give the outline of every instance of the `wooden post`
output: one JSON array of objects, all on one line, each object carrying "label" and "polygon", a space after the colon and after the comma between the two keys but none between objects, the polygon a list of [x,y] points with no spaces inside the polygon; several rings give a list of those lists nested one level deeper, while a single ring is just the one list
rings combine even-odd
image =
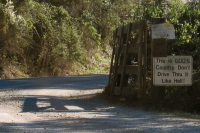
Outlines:
[{"label": "wooden post", "polygon": [[123,33],[124,34],[126,34],[125,43],[127,43],[123,45],[125,45],[125,50],[123,59],[122,70],[121,69],[122,73],[121,71],[120,87],[120,94],[122,94],[123,89],[124,85],[125,71],[125,70],[127,63],[128,53],[128,49],[130,46],[130,41],[129,43],[130,39],[129,41],[130,37],[130,33],[128,32],[130,32],[131,24],[130,22],[129,24],[125,26],[127,28],[124,28]]},{"label": "wooden post", "polygon": [[[167,55],[167,42],[165,38],[160,38],[162,39],[152,39],[151,48],[151,78],[152,80],[151,85],[152,83],[151,88],[151,95],[154,102],[157,103],[160,101],[164,100],[165,96],[165,87],[161,86],[154,86],[153,83],[153,57],[166,57]],[[152,25],[155,24],[165,23],[165,18],[152,18]]]},{"label": "wooden post", "polygon": [[111,59],[111,63],[110,67],[109,78],[108,82],[109,86],[111,82],[111,78],[113,73],[112,74],[113,68],[114,59],[115,53],[116,44],[116,40],[117,36],[116,38],[117,31],[116,29],[113,33],[113,41],[111,42],[113,46],[112,56]]},{"label": "wooden post", "polygon": [[140,25],[139,38],[140,44],[138,54],[138,85],[139,91],[138,89],[138,94],[137,98],[143,98],[145,97],[146,89],[146,84],[147,68],[147,52],[146,54],[147,50],[147,23],[144,19],[143,21],[140,21]]},{"label": "wooden post", "polygon": [[146,97],[146,89],[147,85],[145,84],[147,84],[146,80],[147,74],[147,21],[143,21],[143,25],[144,29],[143,28],[144,31],[143,36],[143,40],[144,44],[142,50],[143,56],[142,54],[143,60],[142,64],[143,66],[142,70],[143,68],[143,74],[142,78],[143,76],[142,82],[143,80],[142,85],[142,96],[143,98]]},{"label": "wooden post", "polygon": [[121,49],[122,40],[122,36],[123,26],[122,27],[118,27],[117,30],[117,31],[116,35],[118,39],[117,40],[117,44],[115,45],[116,47],[115,46],[116,50],[116,53],[114,61],[113,73],[113,77],[112,81],[113,81],[111,85],[111,94],[115,94],[115,89],[114,91],[116,83],[118,81],[116,81],[119,76],[117,73],[117,70],[119,66],[118,61],[119,63],[119,57]]}]

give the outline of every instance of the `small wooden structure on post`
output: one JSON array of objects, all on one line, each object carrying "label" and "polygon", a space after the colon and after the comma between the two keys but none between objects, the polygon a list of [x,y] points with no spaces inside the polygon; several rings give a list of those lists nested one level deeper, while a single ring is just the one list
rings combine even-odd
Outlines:
[{"label": "small wooden structure on post", "polygon": [[[113,50],[112,54],[110,70],[108,86],[106,91],[113,95],[125,96],[126,97],[145,98],[147,91],[153,99],[158,100],[164,98],[164,87],[160,87],[154,86],[152,81],[150,86],[151,88],[147,90],[147,76],[148,78],[147,71],[151,71],[151,78],[152,80],[153,68],[153,57],[162,57],[167,55],[167,42],[165,38],[157,39],[152,39],[150,29],[147,24],[147,20],[142,20],[140,21],[135,21],[124,26],[119,27],[114,31],[112,45],[113,43]],[[152,24],[164,23],[166,19],[160,18],[152,18]]]},{"label": "small wooden structure on post", "polygon": [[[109,88],[110,94],[127,96],[129,97],[133,95],[137,95],[138,99],[144,96],[146,86],[147,64],[147,22],[144,20],[141,21],[136,21],[132,23],[130,23],[124,26],[119,27],[115,30],[113,38],[113,51],[112,55],[110,71],[109,80]],[[130,81],[134,84],[133,86],[129,86]]]}]

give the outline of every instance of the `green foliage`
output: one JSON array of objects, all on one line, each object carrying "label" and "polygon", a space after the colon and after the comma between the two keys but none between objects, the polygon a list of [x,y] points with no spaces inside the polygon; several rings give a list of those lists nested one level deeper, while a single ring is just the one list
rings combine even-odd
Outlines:
[{"label": "green foliage", "polygon": [[[134,20],[146,19],[150,21],[152,17],[162,17],[167,11],[167,20],[169,23],[173,23],[176,29],[176,40],[169,41],[170,48],[170,54],[187,54],[192,51],[192,54],[195,60],[199,59],[200,48],[198,44],[199,40],[200,25],[199,18],[200,9],[198,4],[184,4],[179,0],[172,1],[165,12],[161,4],[153,3],[151,5],[142,3],[141,5],[135,0],[86,0],[50,0],[46,1],[42,0],[31,0],[27,1],[21,0],[13,0],[14,4],[10,3],[10,7],[6,1],[1,1],[0,17],[1,17],[0,27],[1,61],[7,60],[15,62],[21,66],[25,67],[24,71],[32,76],[51,75],[57,75],[71,73],[71,68],[77,64],[81,68],[89,68],[91,62],[95,61],[98,62],[97,56],[102,54],[104,58],[111,54],[109,46],[109,43],[112,38],[112,35],[115,28],[121,25],[126,24]],[[199,64],[197,60],[195,63],[195,68]],[[183,49],[181,52],[180,48]]]},{"label": "green foliage", "polygon": [[169,105],[179,105],[177,108],[187,110],[193,107],[195,111],[199,106],[199,82],[200,76],[199,72],[200,60],[200,5],[198,2],[194,3],[185,4],[179,0],[174,0],[164,7],[162,2],[157,1],[153,4],[151,0],[144,1],[148,3],[141,3],[137,0],[27,0],[14,0],[13,1],[0,0],[0,70],[1,78],[15,78],[31,76],[57,76],[69,74],[79,74],[108,72],[109,64],[109,58],[111,53],[111,49],[109,43],[112,38],[113,32],[119,26],[124,25],[135,20],[145,19],[149,21],[154,17],[161,17],[165,16],[168,22],[174,24],[176,31],[176,40],[168,40],[169,50],[169,54],[184,55],[192,55],[194,60],[194,82],[192,87],[168,87],[166,90],[166,102]]},{"label": "green foliage", "polygon": [[[200,67],[200,47],[199,43],[200,41],[200,3],[189,3],[185,4],[180,1],[181,0],[176,0],[171,2],[168,6],[166,10],[166,18],[168,23],[172,23],[174,25],[175,29],[176,39],[172,40],[168,40],[168,47],[169,53],[167,54],[184,55],[191,55],[193,58],[193,69],[194,67],[193,74],[194,72],[193,81],[193,85],[189,87],[180,86],[174,87],[166,87],[166,89],[165,93],[166,97],[164,102],[164,106],[173,109],[196,113],[200,112],[199,108],[200,106],[199,102],[200,96],[200,91],[199,87],[200,83],[199,81],[200,77],[199,73]],[[161,6],[160,5],[160,10],[155,10],[151,11],[156,13],[154,14],[159,14],[161,10],[162,12],[162,13],[156,17],[160,17],[163,16],[165,12],[163,12]],[[147,15],[145,19],[149,19],[149,16],[154,16],[152,15]],[[145,14],[149,14],[150,12],[149,11]]]},{"label": "green foliage", "polygon": [[[14,8],[14,6],[12,2],[11,1],[6,4],[7,5],[1,4],[0,5],[0,16],[1,20],[0,25],[0,63],[1,73],[5,73],[5,72],[8,67],[7,65],[12,66],[12,65],[15,66],[16,69],[20,69],[20,63],[22,63],[22,65],[25,61],[24,53],[24,49],[26,46],[27,40],[24,38],[28,31],[27,30],[27,25],[26,21],[21,15],[17,15],[15,11],[13,10]],[[14,77],[11,72],[11,77]],[[8,76],[1,75],[4,76],[5,78]]]},{"label": "green foliage", "polygon": [[200,44],[199,46],[200,40],[200,2],[198,1],[184,4],[181,0],[175,0],[171,1],[168,5],[164,4],[164,0],[160,3],[153,3],[147,0],[148,1],[140,4],[142,5],[137,5],[135,9],[134,15],[136,20],[144,19],[151,23],[151,18],[161,17],[165,17],[168,23],[174,24],[176,39],[172,40],[168,40],[168,55],[191,55],[193,58],[193,85],[188,87],[188,86],[169,86],[165,88],[165,99],[159,102],[163,108],[169,108],[173,110],[185,111],[189,112],[198,113],[200,112],[200,103],[199,105],[200,97],[200,87],[199,89],[200,81]]},{"label": "green foliage", "polygon": [[[73,25],[73,20],[66,10],[62,7],[57,7],[44,3],[40,4],[34,1],[24,2],[26,8],[27,8],[25,13],[22,8],[18,11],[23,14],[28,21],[30,28],[31,26],[32,38],[33,42],[29,48],[27,53],[30,61],[31,61],[32,65],[31,67],[38,73],[41,75],[58,75],[62,73],[61,71],[66,69],[68,62],[73,63],[72,59],[73,60],[79,61],[80,57],[82,54],[79,36],[76,28],[74,24]],[[36,55],[32,55],[33,50]]]},{"label": "green foliage", "polygon": [[198,2],[193,2],[185,4],[180,0],[176,0],[172,1],[167,5],[162,3],[162,2],[166,2],[164,0],[160,3],[156,3],[158,2],[152,3],[142,3],[139,7],[138,5],[136,9],[136,13],[139,15],[136,19],[140,20],[141,19],[145,19],[151,22],[151,18],[158,17],[166,17],[167,22],[173,24],[175,28],[176,39],[174,40],[168,40],[169,50],[169,54],[182,55],[189,55],[193,56],[194,60],[194,67],[195,69],[200,65],[198,60],[200,60],[199,53],[200,55],[200,48],[199,44],[200,40],[200,3]]},{"label": "green foliage", "polygon": [[[169,10],[168,17],[168,22],[173,23],[175,27],[176,31],[176,39],[168,43],[171,47],[171,53],[179,55],[192,55],[194,59],[194,67],[195,69],[200,65],[198,61],[200,59],[199,56],[200,52],[199,48],[200,36],[200,24],[199,26],[200,20],[200,5],[198,4],[193,3],[189,4],[183,4],[179,1],[178,0],[174,2],[172,2],[171,7]],[[178,13],[178,15],[174,12],[177,11]]]},{"label": "green foliage", "polygon": [[[133,10],[133,4],[129,5],[134,0],[127,0],[120,8],[119,4],[122,4],[122,0],[113,1],[85,0],[58,0],[50,0],[46,1],[42,0],[31,0],[27,1],[21,0],[13,0],[8,2],[4,1],[0,1],[2,3],[0,6],[0,15],[1,19],[0,26],[0,51],[1,68],[2,74],[6,65],[4,64],[11,64],[21,72],[23,68],[23,73],[33,76],[58,75],[63,75],[69,73],[74,73],[71,71],[82,71],[80,70],[74,70],[74,68],[83,70],[84,71],[94,71],[91,69],[99,68],[101,62],[108,62],[103,59],[108,57],[102,56],[102,59],[96,58],[101,55],[110,55],[109,41],[111,40],[113,30],[121,24],[124,23],[128,23],[134,19],[129,17]],[[1,76],[5,78],[9,78],[9,76]],[[77,65],[78,67],[73,67]]]}]

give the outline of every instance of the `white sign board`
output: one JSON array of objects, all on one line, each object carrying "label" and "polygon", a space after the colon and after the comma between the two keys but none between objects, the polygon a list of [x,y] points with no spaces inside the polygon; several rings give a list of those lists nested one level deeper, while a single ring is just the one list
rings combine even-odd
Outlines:
[{"label": "white sign board", "polygon": [[158,24],[152,25],[152,39],[166,38],[167,39],[175,39],[175,30],[173,24],[165,23],[161,23],[163,24]]},{"label": "white sign board", "polygon": [[154,57],[153,60],[153,82],[155,86],[165,86],[169,85],[174,86],[188,86],[192,85],[192,74],[193,64],[193,60],[192,56],[169,56],[165,57]]}]

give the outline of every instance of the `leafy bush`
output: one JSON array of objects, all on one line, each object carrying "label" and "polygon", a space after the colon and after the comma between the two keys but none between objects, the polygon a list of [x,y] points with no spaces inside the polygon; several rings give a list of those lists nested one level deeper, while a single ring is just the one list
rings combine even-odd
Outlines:
[{"label": "leafy bush", "polygon": [[194,67],[193,74],[193,85],[188,87],[184,86],[166,87],[165,92],[165,101],[163,101],[163,107],[167,107],[173,109],[182,110],[190,112],[200,112],[200,103],[199,105],[200,97],[200,87],[199,89],[200,81],[200,77],[199,73],[200,67],[200,47],[199,43],[200,39],[200,3],[198,2],[193,2],[185,4],[180,0],[173,0],[164,10],[162,4],[158,4],[146,5],[142,6],[144,10],[142,10],[140,19],[145,19],[150,21],[152,16],[153,17],[159,17],[166,16],[167,22],[173,24],[175,28],[176,39],[172,40],[168,40],[168,54],[171,55],[171,54],[178,55],[191,55],[193,58],[193,69]]},{"label": "leafy bush", "polygon": [[[0,55],[1,65],[1,73],[4,73],[4,69],[8,66],[4,64],[11,64],[20,72],[24,73],[23,75],[37,76],[58,75],[64,75],[69,73],[85,71],[95,71],[104,64],[109,62],[110,50],[109,42],[111,39],[113,30],[121,24],[128,23],[134,19],[130,17],[133,15],[134,7],[133,0],[127,0],[126,2],[119,0],[114,1],[112,0],[103,1],[95,0],[58,0],[60,1],[52,0],[45,1],[43,0],[31,0],[27,1],[21,0],[15,0],[11,1],[1,0],[0,11],[1,22],[0,23],[0,47],[1,51]],[[10,76],[1,76],[4,78],[9,78]]]},{"label": "leafy bush", "polygon": [[[1,20],[0,25],[0,66],[1,69],[2,77],[7,78],[10,76],[3,75],[8,67],[7,65],[11,66],[14,65],[16,69],[20,69],[21,62],[24,66],[24,64],[26,61],[25,57],[24,56],[24,48],[28,47],[27,46],[27,41],[25,38],[26,35],[28,31],[27,30],[27,24],[25,20],[21,15],[17,15],[13,9],[14,9],[14,7],[11,1],[6,4],[7,5],[1,4],[0,5],[0,16]],[[10,73],[11,77],[16,77]]]}]

